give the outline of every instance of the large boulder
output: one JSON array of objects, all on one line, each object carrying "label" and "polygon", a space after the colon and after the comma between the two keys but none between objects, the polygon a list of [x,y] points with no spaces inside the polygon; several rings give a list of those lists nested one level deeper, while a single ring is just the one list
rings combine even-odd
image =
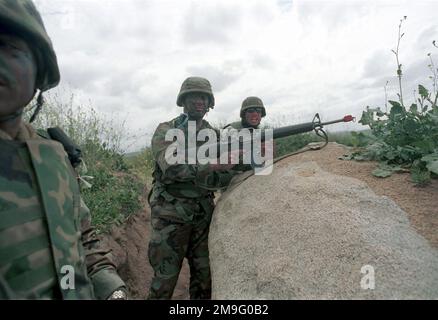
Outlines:
[{"label": "large boulder", "polygon": [[315,162],[293,163],[284,160],[276,164],[272,174],[267,176],[236,177],[240,182],[232,186],[221,197],[214,212],[209,241],[212,275],[213,299],[438,299],[438,252],[410,226],[406,213],[388,198],[376,195],[365,183],[355,179],[324,172]]}]

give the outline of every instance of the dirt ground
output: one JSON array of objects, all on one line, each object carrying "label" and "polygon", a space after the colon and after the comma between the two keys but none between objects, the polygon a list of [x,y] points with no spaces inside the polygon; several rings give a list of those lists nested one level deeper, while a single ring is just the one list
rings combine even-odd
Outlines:
[{"label": "dirt ground", "polygon": [[[407,214],[412,225],[433,247],[438,248],[438,180],[434,180],[427,187],[416,187],[410,180],[409,174],[396,174],[384,179],[375,177],[371,175],[372,170],[376,167],[376,163],[370,162],[345,161],[337,159],[347,153],[347,149],[340,145],[330,143],[325,149],[318,151],[311,151],[293,156],[283,160],[277,164],[292,162],[316,161],[322,169],[337,174],[352,177],[366,182],[376,194],[387,196],[396,202]],[[111,248],[121,276],[126,282],[132,298],[137,299],[146,299],[153,273],[147,257],[147,251],[150,234],[150,210],[146,204],[143,211],[136,215],[132,216],[124,226],[114,228],[109,235],[104,236],[103,241]],[[183,300],[188,298],[189,269],[185,260],[174,294],[173,299]]]},{"label": "dirt ground", "polygon": [[[149,207],[146,203],[143,211],[133,216],[122,227],[114,227],[110,233],[104,236],[102,240],[111,250],[120,275],[127,284],[131,299],[147,299],[148,294],[153,274],[153,270],[148,261],[148,245],[150,237],[150,211]],[[189,299],[189,268],[185,259],[172,299],[181,300],[185,300]]]}]

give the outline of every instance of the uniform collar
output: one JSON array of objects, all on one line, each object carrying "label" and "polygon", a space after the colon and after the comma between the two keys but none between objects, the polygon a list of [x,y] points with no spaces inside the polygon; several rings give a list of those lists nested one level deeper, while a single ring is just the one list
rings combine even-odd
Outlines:
[{"label": "uniform collar", "polygon": [[16,138],[14,139],[7,133],[4,131],[0,129],[0,139],[5,140],[14,141],[12,140],[23,142],[27,140],[34,139],[36,139],[38,136],[35,130],[30,124],[26,123],[23,121],[21,121],[20,127]]}]

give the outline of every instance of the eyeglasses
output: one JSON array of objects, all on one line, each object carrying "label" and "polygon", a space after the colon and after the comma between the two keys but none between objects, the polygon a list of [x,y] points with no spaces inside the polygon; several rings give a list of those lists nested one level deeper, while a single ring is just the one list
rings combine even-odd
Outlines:
[{"label": "eyeglasses", "polygon": [[261,114],[262,112],[262,108],[255,107],[251,107],[251,108],[246,109],[246,113],[247,112],[251,113],[256,112]]}]

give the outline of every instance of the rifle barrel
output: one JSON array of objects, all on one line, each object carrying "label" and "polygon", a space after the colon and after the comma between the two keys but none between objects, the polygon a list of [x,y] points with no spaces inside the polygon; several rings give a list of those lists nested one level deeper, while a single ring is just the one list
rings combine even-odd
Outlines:
[{"label": "rifle barrel", "polygon": [[315,125],[312,121],[308,123],[294,125],[273,129],[273,138],[276,139],[289,136],[292,135],[302,133],[313,131],[315,127]]},{"label": "rifle barrel", "polygon": [[321,126],[328,125],[336,123],[345,122],[349,122],[354,121],[354,117],[350,115],[345,116],[344,118],[340,119],[327,122],[321,123]]}]

